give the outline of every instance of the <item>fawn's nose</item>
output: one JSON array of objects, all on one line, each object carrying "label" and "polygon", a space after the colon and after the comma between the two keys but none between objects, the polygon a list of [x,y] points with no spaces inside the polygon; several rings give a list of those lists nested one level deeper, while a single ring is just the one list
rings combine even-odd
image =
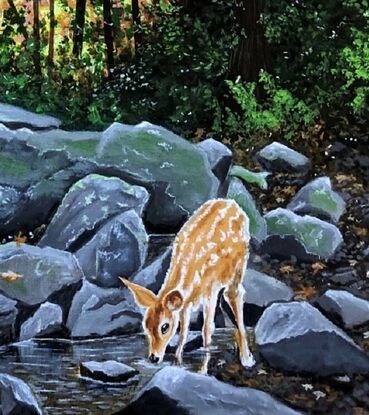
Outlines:
[{"label": "fawn's nose", "polygon": [[150,362],[154,363],[158,363],[159,361],[159,357],[153,354],[152,353],[149,357]]}]

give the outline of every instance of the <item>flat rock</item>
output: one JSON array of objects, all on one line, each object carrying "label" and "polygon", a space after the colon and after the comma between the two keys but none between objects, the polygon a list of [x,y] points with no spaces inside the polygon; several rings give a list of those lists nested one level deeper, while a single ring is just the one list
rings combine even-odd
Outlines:
[{"label": "flat rock", "polygon": [[331,182],[329,177],[320,177],[310,182],[300,189],[288,205],[287,208],[296,213],[322,217],[323,219],[327,218],[333,222],[338,222],[345,209],[346,204],[340,195],[332,190]]},{"label": "flat rock", "polygon": [[[197,332],[190,331],[188,334],[185,345],[184,346],[184,352],[190,352],[198,349],[202,347],[203,345],[203,338],[201,333]],[[179,340],[179,334],[175,334],[167,346],[166,351],[166,353],[170,353],[174,354],[177,348],[177,347]]]},{"label": "flat rock", "polygon": [[261,354],[272,367],[285,371],[320,376],[361,373],[369,373],[369,356],[353,342],[350,337],[326,318],[315,308],[306,302],[291,302],[287,303],[274,303],[265,310],[258,323],[255,330],[256,340]]},{"label": "flat rock", "polygon": [[18,312],[17,307],[16,309],[17,302],[6,297],[0,294],[0,345],[8,343],[14,340],[15,332],[15,324]]},{"label": "flat rock", "polygon": [[279,142],[273,142],[265,147],[257,153],[256,157],[258,161],[263,167],[269,171],[277,172],[281,171],[301,173],[306,173],[310,170],[311,164],[309,159],[300,153]]},{"label": "flat rock", "polygon": [[18,378],[5,374],[0,374],[0,407],[2,415],[42,415],[42,411],[40,406],[31,389],[25,382]]},{"label": "flat rock", "polygon": [[96,284],[103,287],[121,287],[122,284],[118,277],[123,276],[127,278],[134,274],[138,269],[142,267],[145,261],[147,253],[148,239],[143,222],[134,210],[129,210],[111,219],[97,231],[91,240],[76,252],[76,256],[87,279]]},{"label": "flat rock", "polygon": [[39,246],[51,246],[59,249],[75,251],[82,247],[85,242],[95,233],[99,226],[116,215],[128,210],[133,209],[141,216],[148,200],[149,195],[145,189],[139,186],[133,186],[117,178],[112,178],[94,174],[91,174],[74,184],[64,198],[39,244]]},{"label": "flat rock", "polygon": [[0,103],[0,123],[12,128],[20,128],[25,127],[36,130],[43,129],[57,128],[61,125],[61,121],[59,119],[50,116],[37,114],[23,109],[19,107],[7,104]]},{"label": "flat rock", "polygon": [[[343,240],[342,236],[338,228],[334,225],[311,216],[306,215],[302,217],[286,209],[278,208],[267,213],[264,217],[267,223],[268,235],[263,247],[264,252],[281,257],[287,257],[292,255],[302,260],[315,260],[319,257],[325,259],[330,258],[335,252]],[[271,238],[271,242],[267,240]]]},{"label": "flat rock", "polygon": [[177,229],[188,217],[195,210],[207,200],[217,196],[219,186],[219,182],[212,172],[206,156],[199,148],[164,128],[145,122],[143,122],[135,126],[114,123],[104,132],[97,149],[97,164],[107,167],[113,176],[117,170],[133,178],[137,184],[141,184],[148,188],[152,196],[145,218],[150,225],[156,228]]},{"label": "flat rock", "polygon": [[19,275],[19,278],[12,282],[0,278],[0,293],[4,293],[8,297],[19,301],[30,306],[40,304],[46,301],[49,297],[54,296],[61,295],[67,291],[72,292],[82,280],[83,274],[77,261],[72,254],[47,247],[43,248],[24,244],[18,247],[15,243],[0,245],[0,273],[6,273],[10,271]]},{"label": "flat rock", "polygon": [[19,340],[21,341],[26,340],[37,337],[43,337],[52,335],[60,333],[62,329],[63,319],[63,313],[61,308],[59,305],[47,302],[40,305],[40,306],[34,314],[21,325]]},{"label": "flat rock", "polygon": [[196,146],[203,151],[206,155],[210,165],[212,171],[215,175],[220,181],[220,183],[223,183],[227,176],[231,165],[233,156],[231,150],[226,146],[222,143],[216,140],[210,138],[200,142]]},{"label": "flat rock", "polygon": [[266,393],[255,389],[244,387],[237,387],[222,382],[212,377],[189,372],[183,368],[165,367],[155,374],[153,378],[144,387],[126,408],[116,413],[121,415],[125,414],[146,415],[149,407],[151,415],[167,415],[171,414],[186,415],[212,414],[217,415],[235,414],[244,415],[297,415],[298,413],[278,401]]},{"label": "flat rock", "polygon": [[319,307],[329,318],[340,323],[346,328],[350,328],[364,324],[369,322],[369,301],[358,297],[347,291],[329,289],[315,300],[315,305]]},{"label": "flat rock", "polygon": [[82,362],[79,366],[81,375],[92,379],[110,383],[117,382],[125,382],[139,373],[137,370],[127,365],[117,361],[109,360],[101,362],[93,361]]},{"label": "flat rock", "polygon": [[70,332],[72,338],[94,338],[112,335],[118,335],[127,334],[140,331],[142,328],[142,314],[128,289],[123,287],[123,283],[121,289],[99,287],[85,280],[81,289],[76,293],[71,306],[67,321],[67,326]]},{"label": "flat rock", "polygon": [[255,202],[252,196],[248,191],[242,182],[242,181],[236,178],[231,178],[227,194],[227,198],[235,200],[248,216],[250,221],[250,235],[258,241],[260,242],[266,238],[267,232],[267,228],[265,220],[258,210]]}]

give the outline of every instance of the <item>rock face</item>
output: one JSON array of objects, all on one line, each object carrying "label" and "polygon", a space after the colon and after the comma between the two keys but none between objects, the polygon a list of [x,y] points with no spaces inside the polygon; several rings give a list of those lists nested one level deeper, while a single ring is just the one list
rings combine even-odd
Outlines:
[{"label": "rock face", "polygon": [[67,321],[67,326],[70,332],[72,338],[105,337],[103,336],[125,334],[140,331],[141,329],[142,315],[128,289],[101,288],[85,280],[81,289],[76,293],[71,306]]},{"label": "rock face", "polygon": [[30,339],[36,337],[43,337],[57,333],[58,333],[62,330],[63,316],[62,310],[60,306],[52,303],[46,302],[40,306],[38,310],[34,314],[34,315],[24,322],[21,327],[19,340],[21,341]]},{"label": "rock face", "polygon": [[110,360],[102,362],[92,361],[84,362],[80,363],[80,372],[82,376],[101,381],[106,382],[124,382],[128,380],[139,373],[136,369],[122,363],[115,361]]},{"label": "rock face", "polygon": [[323,217],[328,219],[336,223],[344,212],[346,205],[342,197],[332,190],[331,182],[329,177],[320,177],[310,182],[302,188],[299,191],[288,205],[287,208],[297,213]]},{"label": "rock face", "polygon": [[257,153],[257,159],[263,167],[270,171],[276,172],[281,171],[303,173],[307,173],[311,166],[309,159],[300,153],[278,142],[273,142],[265,147]]},{"label": "rock face", "polygon": [[10,271],[20,275],[16,281],[10,282],[0,278],[0,292],[4,293],[8,297],[20,301],[29,306],[40,304],[44,302],[51,296],[57,293],[61,294],[67,291],[73,291],[77,285],[81,282],[82,276],[82,272],[75,258],[72,254],[51,248],[40,248],[35,246],[23,245],[19,247],[14,243],[9,243],[4,245],[0,245],[0,273],[6,273]]},{"label": "rock face", "polygon": [[249,326],[254,325],[268,305],[274,302],[281,301],[288,301],[292,299],[293,295],[293,290],[284,283],[268,275],[252,269],[247,269],[243,283],[246,293],[244,300],[244,314],[245,324]]},{"label": "rock face", "polygon": [[263,246],[264,251],[273,255],[284,257],[293,255],[302,260],[316,260],[318,257],[326,259],[330,258],[334,253],[343,240],[340,232],[336,226],[313,217],[306,215],[302,217],[286,209],[279,208],[267,213],[264,217],[266,221],[269,235]]},{"label": "rock face", "polygon": [[40,129],[44,129],[57,128],[61,125],[61,121],[56,118],[50,116],[42,115],[37,114],[12,105],[0,103],[0,123],[8,126],[14,128],[20,128],[25,127],[36,130]]},{"label": "rock face", "polygon": [[21,198],[21,194],[17,190],[12,187],[6,186],[0,186],[0,222],[5,224],[12,220],[18,208],[18,204],[20,203]]},{"label": "rock face", "polygon": [[206,155],[210,165],[211,169],[217,178],[223,183],[227,176],[230,167],[232,162],[233,155],[230,149],[220,142],[211,138],[203,141],[197,144],[197,147],[203,151]]},{"label": "rock face", "polygon": [[28,385],[20,379],[6,374],[0,374],[0,406],[2,415],[42,415],[42,411],[36,399]]},{"label": "rock face", "polygon": [[15,324],[18,312],[17,307],[16,309],[17,302],[6,297],[0,294],[0,345],[3,344],[8,343],[14,340],[15,328]]},{"label": "rock face", "polygon": [[289,303],[274,303],[265,310],[256,327],[255,333],[260,352],[270,365],[276,368],[292,372],[323,376],[339,374],[369,373],[369,356],[352,341],[350,337],[323,316],[317,309],[305,302],[291,302]]},{"label": "rock face", "polygon": [[329,289],[316,300],[315,304],[326,314],[332,319],[337,321],[345,327],[350,328],[369,322],[369,301],[355,296],[349,292],[342,290],[337,290]]},{"label": "rock face", "polygon": [[104,166],[113,174],[118,171],[134,179],[136,183],[149,188],[151,194],[150,205],[145,218],[148,223],[155,227],[177,229],[191,213],[207,200],[216,197],[218,191],[219,183],[211,171],[209,164],[204,153],[194,145],[165,129],[145,122],[132,126],[115,123],[104,132],[98,147],[96,160],[99,165]]},{"label": "rock face", "polygon": [[132,186],[125,182],[117,178],[113,178],[105,177],[100,175],[92,174],[79,181],[70,189],[52,220],[38,246],[51,246],[55,248],[74,251],[82,246],[85,241],[97,230],[99,226],[114,216],[127,210],[134,209],[140,217],[141,216],[148,200],[148,193],[144,188],[137,186]]},{"label": "rock face", "polygon": [[148,237],[141,219],[134,210],[130,210],[115,217],[99,229],[89,242],[76,252],[76,256],[87,279],[100,286],[107,287],[121,287],[121,282],[118,277],[120,276],[129,277],[144,265],[147,253]]},{"label": "rock face", "polygon": [[252,196],[240,180],[236,178],[232,178],[230,182],[227,194],[227,198],[234,199],[245,212],[249,218],[250,222],[250,235],[260,242],[265,239],[267,233],[267,229],[265,219],[261,215],[258,210]]},{"label": "rock face", "polygon": [[210,414],[269,415],[297,415],[298,413],[279,402],[266,393],[252,388],[239,388],[219,381],[212,377],[189,372],[182,368],[170,367],[165,367],[155,374],[149,383],[145,386],[128,406],[117,414],[143,415],[148,413],[146,409],[150,408],[150,415],[167,415],[171,414],[186,415]]},{"label": "rock face", "polygon": [[133,282],[149,289],[155,293],[158,293],[164,281],[165,277],[170,265],[171,258],[172,252],[172,248],[168,248],[164,253],[157,258],[149,265],[141,270],[135,275],[133,276],[132,281]]}]

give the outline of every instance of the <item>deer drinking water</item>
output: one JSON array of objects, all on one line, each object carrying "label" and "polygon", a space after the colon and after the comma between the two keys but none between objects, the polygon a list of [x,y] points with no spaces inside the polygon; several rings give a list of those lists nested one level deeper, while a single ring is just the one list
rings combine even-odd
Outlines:
[{"label": "deer drinking water", "polygon": [[176,237],[174,243],[170,266],[160,292],[156,295],[148,289],[121,278],[124,284],[131,290],[138,305],[146,309],[143,325],[149,344],[149,360],[154,363],[162,362],[166,348],[180,324],[179,342],[176,352],[177,361],[182,362],[182,354],[189,328],[191,310],[203,305],[204,322],[202,332],[204,349],[209,348],[214,327],[214,319],[219,291],[224,290],[224,297],[233,312],[237,327],[235,336],[241,362],[244,367],[252,367],[255,361],[248,347],[243,317],[243,302],[244,290],[242,282],[248,260],[249,226],[249,219],[235,201],[222,199],[214,199],[203,204],[184,225]]}]

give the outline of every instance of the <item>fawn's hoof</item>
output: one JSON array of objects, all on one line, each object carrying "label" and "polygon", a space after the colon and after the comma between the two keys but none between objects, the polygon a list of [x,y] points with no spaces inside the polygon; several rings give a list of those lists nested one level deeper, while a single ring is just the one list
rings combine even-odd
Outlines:
[{"label": "fawn's hoof", "polygon": [[246,357],[241,357],[241,362],[242,366],[246,368],[250,368],[254,366],[256,362],[252,354],[251,353]]}]

